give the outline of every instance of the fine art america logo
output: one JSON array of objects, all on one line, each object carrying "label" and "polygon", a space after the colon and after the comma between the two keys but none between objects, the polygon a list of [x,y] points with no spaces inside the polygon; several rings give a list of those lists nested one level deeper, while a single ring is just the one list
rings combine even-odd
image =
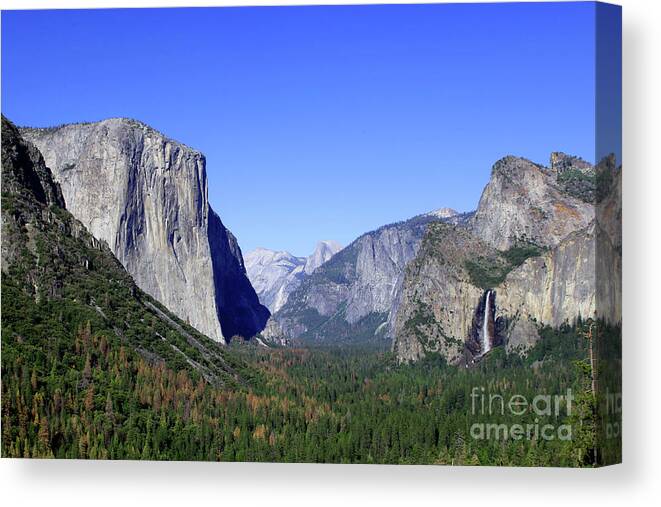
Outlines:
[{"label": "fine art america logo", "polygon": [[[571,389],[567,389],[566,394],[555,395],[545,394],[539,394],[531,398],[518,394],[510,396],[488,393],[485,387],[473,387],[470,394],[471,402],[471,414],[481,421],[473,423],[470,429],[471,437],[477,440],[504,440],[508,439],[517,440],[559,440],[568,441],[572,439],[572,426],[568,424],[553,424],[554,421],[560,421],[571,415],[574,398]],[[507,422],[494,422],[500,419]]]}]

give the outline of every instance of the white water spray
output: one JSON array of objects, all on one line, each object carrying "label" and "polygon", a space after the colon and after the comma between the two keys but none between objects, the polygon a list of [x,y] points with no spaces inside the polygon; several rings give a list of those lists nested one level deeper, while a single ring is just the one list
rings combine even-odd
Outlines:
[{"label": "white water spray", "polygon": [[486,354],[491,348],[491,340],[489,332],[490,303],[492,291],[490,289],[486,294],[484,308],[483,322],[482,341],[482,355]]}]

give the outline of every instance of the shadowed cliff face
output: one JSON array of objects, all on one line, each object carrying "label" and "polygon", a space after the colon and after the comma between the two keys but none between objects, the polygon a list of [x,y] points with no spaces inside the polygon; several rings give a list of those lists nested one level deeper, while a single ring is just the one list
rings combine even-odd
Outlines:
[{"label": "shadowed cliff face", "polygon": [[129,119],[111,119],[96,123],[67,125],[48,129],[22,129],[23,136],[38,147],[61,187],[69,209],[95,237],[106,242],[140,287],[165,305],[181,318],[212,338],[226,343],[235,333],[248,338],[263,328],[269,313],[261,306],[245,275],[241,253],[236,241],[215,216],[208,203],[205,159],[202,154],[165,136],[143,124]]},{"label": "shadowed cliff face", "polygon": [[216,307],[224,336],[229,339],[235,336],[250,337],[261,331],[270,315],[268,309],[259,303],[258,297],[247,277],[240,248],[236,239],[224,226],[216,213],[210,209],[209,224],[209,241],[214,277]]}]

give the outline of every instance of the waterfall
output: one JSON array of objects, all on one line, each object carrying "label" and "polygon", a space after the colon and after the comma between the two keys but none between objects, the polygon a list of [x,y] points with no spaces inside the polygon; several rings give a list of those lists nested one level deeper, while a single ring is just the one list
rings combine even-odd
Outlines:
[{"label": "waterfall", "polygon": [[489,332],[490,305],[492,291],[488,290],[486,293],[485,299],[483,319],[482,342],[482,354],[486,354],[491,348],[491,338]]}]

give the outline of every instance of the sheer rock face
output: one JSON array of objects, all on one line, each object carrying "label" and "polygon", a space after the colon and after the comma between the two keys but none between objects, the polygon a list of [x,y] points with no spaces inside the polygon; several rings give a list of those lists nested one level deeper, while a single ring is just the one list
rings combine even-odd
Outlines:
[{"label": "sheer rock face", "polygon": [[496,251],[465,229],[447,224],[431,224],[428,229],[418,256],[408,265],[402,287],[399,308],[393,320],[393,351],[400,362],[415,361],[431,352],[439,353],[450,362],[458,361],[463,351],[463,345],[471,326],[475,308],[479,303],[484,290],[472,284],[464,262],[477,254],[493,257],[497,255]]},{"label": "sheer rock face", "polygon": [[246,277],[240,250],[236,241],[208,204],[205,159],[202,154],[165,136],[143,124],[129,119],[110,119],[96,123],[68,125],[45,129],[22,129],[23,135],[41,151],[48,166],[61,186],[68,209],[99,239],[105,242],[143,290],[161,302],[178,316],[212,338],[224,343],[236,334],[248,338],[262,329],[268,317],[268,311],[260,305]]},{"label": "sheer rock face", "polygon": [[[393,350],[401,362],[415,361],[430,352],[438,352],[450,362],[455,363],[466,358],[465,343],[479,337],[471,335],[475,326],[473,319],[477,317],[481,326],[484,312],[479,311],[486,289],[475,285],[466,268],[466,262],[477,257],[496,259],[500,253],[465,229],[435,226],[429,230],[419,255],[409,266],[404,283],[400,308],[395,320]],[[508,273],[503,282],[491,288],[495,309],[493,326],[499,330],[497,338],[507,343],[508,350],[523,353],[539,339],[537,326],[541,324],[557,327],[565,323],[570,323],[579,316],[588,317],[595,315],[595,233],[593,224],[569,235],[554,248],[546,251],[542,255],[530,258]],[[478,355],[470,353],[470,360]]]},{"label": "sheer rock face", "polygon": [[406,266],[416,255],[419,248],[424,229],[419,226],[388,227],[381,229],[378,233],[365,235],[357,240],[357,252],[355,268],[355,278],[349,289],[346,313],[346,320],[352,324],[371,313],[389,313],[393,306]]},{"label": "sheer rock face", "polygon": [[584,228],[594,219],[594,205],[568,194],[558,183],[558,167],[570,163],[568,159],[579,160],[575,158],[553,154],[554,168],[549,169],[522,158],[507,156],[494,164],[490,180],[483,192],[476,212],[471,221],[471,227],[477,236],[496,248],[504,250],[523,242],[531,242],[544,247],[554,246],[571,232]]},{"label": "sheer rock face", "polygon": [[298,287],[303,277],[310,274],[329,259],[342,248],[339,243],[332,241],[320,241],[311,255],[307,257],[297,257],[285,251],[275,251],[263,248],[258,248],[246,254],[245,259],[247,274],[261,301],[272,313],[276,312],[285,304],[290,293]]},{"label": "sheer rock face", "polygon": [[564,323],[571,323],[579,316],[586,318],[595,316],[596,307],[595,236],[594,222],[587,227],[569,235],[554,248],[537,257],[528,259],[519,267],[513,270],[496,290],[497,296],[497,314],[509,320],[509,333],[508,350],[524,351],[534,344],[539,337],[532,323],[542,324],[557,328]]}]

